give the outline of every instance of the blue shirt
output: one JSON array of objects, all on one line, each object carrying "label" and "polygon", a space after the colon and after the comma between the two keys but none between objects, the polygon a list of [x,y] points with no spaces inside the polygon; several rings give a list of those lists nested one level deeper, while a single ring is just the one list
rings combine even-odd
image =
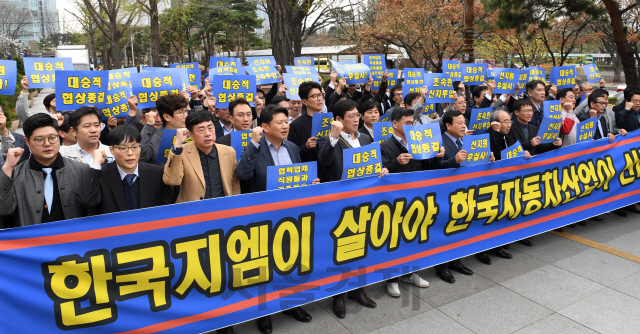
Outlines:
[{"label": "blue shirt", "polygon": [[[455,138],[447,132],[445,130],[444,134],[448,136],[457,147],[457,140],[459,140]],[[462,138],[459,139],[462,144]]]},{"label": "blue shirt", "polygon": [[[279,150],[275,148],[276,147],[265,138],[268,147],[274,162],[274,166],[293,164],[292,160],[288,151],[283,141],[280,146]],[[259,144],[252,141],[251,142],[256,146],[254,147],[259,148]]]}]

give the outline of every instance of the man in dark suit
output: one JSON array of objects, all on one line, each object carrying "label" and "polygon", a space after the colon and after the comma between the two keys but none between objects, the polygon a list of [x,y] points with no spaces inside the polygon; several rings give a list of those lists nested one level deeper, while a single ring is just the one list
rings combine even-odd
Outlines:
[{"label": "man in dark suit", "polygon": [[492,99],[491,99],[495,86],[495,82],[491,82],[486,86],[477,86],[472,90],[472,94],[473,104],[469,104],[466,111],[464,115],[468,122],[471,115],[471,110],[473,109],[486,108],[492,106]]},{"label": "man in dark suit", "polygon": [[[245,131],[251,129],[252,121],[252,112],[250,104],[244,98],[240,98],[229,103],[228,114],[232,124],[233,131]],[[218,126],[222,132],[223,131],[220,122],[216,122],[216,143],[228,146],[231,146],[231,132],[218,138]]]},{"label": "man in dark suit", "polygon": [[538,131],[538,127],[532,124],[531,123],[532,115],[535,113],[533,109],[534,106],[532,102],[528,100],[518,100],[514,105],[515,122],[514,120],[507,137],[507,146],[513,145],[517,141],[519,140],[524,150],[529,151],[530,155],[535,155],[547,152],[562,147],[562,139],[558,136],[553,143],[544,144],[540,144],[541,138],[537,136]]},{"label": "man in dark suit", "polygon": [[299,89],[299,93],[303,106],[300,116],[290,124],[290,128],[288,140],[299,147],[300,156],[303,162],[318,161],[316,149],[317,139],[311,136],[312,120],[314,114],[320,112],[324,106],[324,98],[322,95],[321,86],[315,82],[305,82],[300,85]]},{"label": "man in dark suit", "polygon": [[[640,128],[640,90],[636,90],[628,94],[628,96],[625,92],[625,105],[624,109],[616,113],[616,124],[619,129],[624,129],[628,132],[634,131]],[[630,99],[626,100],[627,97]]]},{"label": "man in dark suit", "polygon": [[231,119],[229,108],[216,108],[214,112],[216,121],[214,121],[214,126],[216,134],[216,138],[221,138],[231,132],[236,131],[234,124]]},{"label": "man in dark suit", "polygon": [[[546,93],[546,87],[544,82],[539,80],[534,80],[527,83],[525,87],[528,98],[522,100],[528,100],[532,102],[533,113],[531,119],[530,123],[535,126],[539,127],[542,121],[543,117],[543,102],[546,98],[548,100]],[[521,101],[513,98],[510,98],[507,107],[508,111],[512,113],[512,121],[515,122],[514,106],[517,101]],[[529,152],[532,154],[534,152]]]},{"label": "man in dark suit", "polygon": [[622,101],[617,105],[612,108],[612,109],[616,114],[620,111],[624,110],[627,102],[631,100],[631,97],[633,92],[638,90],[636,87],[632,86],[628,86],[624,89],[623,94],[623,101]]},{"label": "man in dark suit", "polygon": [[[99,178],[99,188],[92,188],[81,189],[77,196],[91,198],[89,214],[102,214],[173,204],[173,198],[171,188],[163,183],[163,168],[157,165],[139,162],[141,148],[140,144],[141,138],[140,132],[132,126],[120,125],[113,129],[109,134],[108,138],[111,151],[114,157],[114,162],[102,166]],[[94,192],[87,193],[90,189]]]},{"label": "man in dark suit", "polygon": [[141,148],[140,161],[164,166],[165,162],[156,163],[156,158],[160,145],[164,129],[180,129],[185,127],[185,121],[188,114],[187,108],[189,103],[181,96],[177,94],[170,94],[159,98],[156,102],[157,111],[160,116],[163,125],[156,129],[154,126],[156,122],[156,118],[155,114],[151,112],[146,114],[144,118],[146,124],[141,132],[142,139],[141,144]]},{"label": "man in dark suit", "polygon": [[[343,149],[356,148],[367,145],[372,143],[372,138],[357,131],[358,129],[360,115],[355,101],[348,99],[336,102],[333,112],[335,120],[331,125],[331,133],[329,137],[323,137],[317,140],[318,150],[318,169],[323,168],[327,170],[325,175],[320,177],[321,182],[329,182],[341,180],[343,169]],[[363,306],[371,308],[376,307],[376,303],[366,295],[363,288],[359,288],[348,293],[349,298],[355,300]],[[346,310],[344,302],[344,293],[333,297],[334,300],[333,309],[334,314],[339,318],[344,318],[346,315]],[[378,177],[388,174],[388,170],[384,167]]]}]

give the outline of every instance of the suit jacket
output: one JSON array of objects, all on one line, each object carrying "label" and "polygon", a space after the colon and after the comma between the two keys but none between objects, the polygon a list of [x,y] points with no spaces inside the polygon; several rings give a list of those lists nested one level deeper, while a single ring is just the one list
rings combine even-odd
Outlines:
[{"label": "suit jacket", "polygon": [[[171,150],[164,168],[163,180],[165,184],[173,186],[180,186],[180,191],[176,203],[186,202],[204,199],[206,187],[205,181],[198,150],[194,143],[188,143],[183,145],[183,152],[179,155],[175,155]],[[220,168],[221,179],[225,196],[228,196],[240,194],[240,184],[235,172],[236,164],[236,154],[233,148],[218,144],[214,144],[217,152]]]},{"label": "suit jacket", "polygon": [[507,140],[506,135],[498,131],[494,131],[491,127],[488,131],[490,138],[490,142],[491,150],[494,155],[495,161],[501,160],[501,152],[508,147],[507,144]]},{"label": "suit jacket", "polygon": [[304,107],[299,117],[290,124],[288,139],[290,142],[298,146],[302,162],[318,161],[317,148],[309,151],[306,146],[307,140],[311,137],[312,117],[308,115]]},{"label": "suit jacket", "polygon": [[551,143],[545,144],[540,144],[535,147],[531,146],[531,139],[537,136],[538,131],[538,127],[537,127],[530,123],[527,124],[529,134],[527,138],[525,138],[524,133],[520,124],[517,118],[512,125],[510,131],[507,135],[507,145],[509,146],[513,145],[516,141],[520,141],[521,144],[524,150],[528,150],[531,155],[539,154],[553,150],[559,148]]},{"label": "suit jacket", "polygon": [[[100,171],[99,182],[99,187],[90,188],[86,187],[81,188],[78,194],[79,196],[89,198],[89,214],[92,215],[126,211],[124,188],[121,177],[115,162],[104,165]],[[164,184],[163,179],[164,169],[157,165],[139,162],[138,166],[140,197],[139,202],[141,208],[145,208],[173,204],[173,196],[171,187]],[[89,190],[94,190],[91,194]]]},{"label": "suit jacket", "polygon": [[618,113],[620,111],[624,110],[626,106],[626,102],[623,98],[621,102],[622,103],[620,103],[612,108],[612,110],[615,112],[613,113]]},{"label": "suit jacket", "polygon": [[139,162],[143,162],[147,163],[156,164],[160,166],[164,166],[165,162],[156,163],[156,158],[160,145],[164,129],[164,125],[156,129],[152,126],[148,124],[145,124],[141,132],[141,151],[140,155]]},{"label": "suit jacket", "polygon": [[447,135],[443,133],[442,137],[443,143],[444,148],[445,146],[445,154],[443,158],[444,162],[443,163],[451,168],[459,167],[459,165],[456,161],[455,157],[460,150],[454,142]]},{"label": "suit jacket", "polygon": [[[608,108],[607,107],[605,113],[600,116],[606,118],[607,129],[602,128],[604,132],[605,130],[605,137],[607,133],[611,133],[615,135],[617,135],[619,130],[617,126],[615,113],[610,109]],[[590,119],[589,114],[588,112],[584,112],[578,117],[581,122]]]},{"label": "suit jacket", "polygon": [[10,135],[14,137],[14,141],[15,142],[11,143],[9,138],[3,139],[0,145],[0,151],[2,152],[3,158],[7,156],[8,149],[13,148],[23,148],[24,151],[18,163],[22,162],[29,159],[30,155],[30,151],[28,146],[27,146],[23,135],[14,132],[10,132]]},{"label": "suit jacket", "polygon": [[411,159],[408,164],[401,165],[397,159],[400,154],[404,153],[408,153],[408,150],[393,136],[381,143],[381,148],[383,167],[387,168],[390,173],[398,173],[419,171],[428,170],[432,170],[444,168],[456,168],[455,158],[452,165],[450,161],[445,161],[441,158],[436,158],[421,160]]},{"label": "suit jacket", "polygon": [[638,120],[635,112],[631,110],[623,109],[615,114],[616,126],[620,129],[624,129],[629,132],[636,130],[640,128],[640,123]]},{"label": "suit jacket", "polygon": [[368,130],[365,125],[363,125],[358,129],[358,133],[359,132],[362,134],[369,136],[373,138],[371,135],[371,134]]},{"label": "suit jacket", "polygon": [[[345,143],[340,140],[339,139],[335,146],[332,146],[329,137],[325,136],[318,139],[317,145],[318,149],[318,169],[320,170],[322,166],[326,172],[319,176],[321,182],[341,181],[343,169],[343,150],[349,148]],[[360,134],[358,140],[361,146],[364,146],[372,143],[373,139],[368,135]]]},{"label": "suit jacket", "polygon": [[218,121],[214,121],[214,126],[216,134],[216,138],[221,138],[225,135],[221,124],[218,119]]},{"label": "suit jacket", "polygon": [[[250,180],[251,188],[251,192],[266,191],[267,181],[267,166],[276,166],[266,140],[263,135],[257,149],[253,143],[247,144],[246,148],[236,168],[235,172],[237,176],[241,181],[246,180]],[[298,147],[287,140],[284,140],[282,145],[286,148],[293,164],[301,163]]]},{"label": "suit jacket", "polygon": [[216,143],[219,144],[227,146],[231,146],[231,136],[232,135],[228,134],[221,137],[216,137]]}]

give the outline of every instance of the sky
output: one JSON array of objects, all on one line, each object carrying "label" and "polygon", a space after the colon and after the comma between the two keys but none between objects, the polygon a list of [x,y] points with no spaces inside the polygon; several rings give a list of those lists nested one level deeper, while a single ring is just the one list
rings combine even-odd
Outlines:
[{"label": "sky", "polygon": [[76,8],[73,0],[56,0],[56,5],[58,12],[61,32],[71,32],[69,31],[63,31],[63,22],[66,22],[67,27],[71,30],[78,32],[80,32],[81,28],[80,24],[77,21],[72,15],[67,12],[67,10],[73,12],[77,12],[77,8]]}]

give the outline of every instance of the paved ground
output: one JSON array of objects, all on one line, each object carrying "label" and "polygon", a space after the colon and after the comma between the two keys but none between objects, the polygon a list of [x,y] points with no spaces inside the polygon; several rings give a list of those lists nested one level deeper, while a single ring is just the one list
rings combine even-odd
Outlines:
[{"label": "paved ground", "polygon": [[[353,301],[347,299],[347,318],[336,319],[331,310],[332,303],[330,297],[303,307],[313,316],[313,321],[307,324],[300,323],[287,316],[279,314],[272,317],[274,324],[274,334],[295,333],[481,333],[495,334],[506,333],[528,334],[539,333],[640,333],[640,264],[612,254],[550,233],[535,236],[533,248],[514,243],[509,251],[514,257],[510,261],[492,256],[493,264],[489,266],[482,264],[473,256],[462,261],[476,273],[472,276],[466,276],[453,272],[457,282],[451,285],[438,279],[433,269],[427,269],[419,273],[432,284],[425,290],[401,283],[403,297],[397,299],[387,296],[384,284],[376,284],[366,288],[367,294],[379,303],[376,309],[363,309]],[[589,221],[587,227],[565,228],[566,232],[640,257],[640,215],[629,213],[627,219],[608,213],[604,222]],[[237,333],[259,333],[254,320],[235,327]]]}]

